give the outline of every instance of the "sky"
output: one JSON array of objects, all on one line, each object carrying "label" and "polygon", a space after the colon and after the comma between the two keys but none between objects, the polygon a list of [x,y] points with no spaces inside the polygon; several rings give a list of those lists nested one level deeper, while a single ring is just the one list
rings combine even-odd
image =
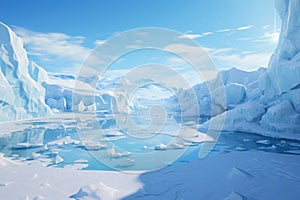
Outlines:
[{"label": "sky", "polygon": [[220,69],[236,67],[246,70],[253,70],[262,66],[266,67],[270,56],[276,47],[280,25],[280,20],[274,9],[274,0],[190,0],[186,1],[180,0],[153,0],[149,1],[143,0],[88,0],[84,1],[78,0],[28,0],[24,1],[14,0],[2,0],[0,8],[0,20],[12,28],[24,40],[24,44],[30,58],[50,72],[71,73],[75,74],[91,51],[99,44],[115,34],[135,28],[148,27],[158,27],[171,29],[177,31],[194,40],[206,50],[215,64]]}]

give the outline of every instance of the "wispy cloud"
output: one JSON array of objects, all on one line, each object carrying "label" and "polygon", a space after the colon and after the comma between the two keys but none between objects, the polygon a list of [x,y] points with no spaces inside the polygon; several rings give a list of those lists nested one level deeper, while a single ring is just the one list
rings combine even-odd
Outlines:
[{"label": "wispy cloud", "polygon": [[248,25],[246,26],[242,26],[235,28],[231,28],[221,29],[219,30],[206,32],[198,34],[194,33],[191,33],[191,31],[189,31],[181,36],[179,37],[181,38],[185,38],[194,39],[203,37],[215,34],[216,33],[222,33],[238,31],[242,31],[250,29],[254,26],[252,25]]},{"label": "wispy cloud", "polygon": [[186,33],[179,37],[180,38],[185,38],[194,39],[206,36],[211,35],[214,33],[212,32],[206,32],[199,34],[194,34],[189,31],[190,32]]},{"label": "wispy cloud", "polygon": [[267,67],[271,54],[272,53],[247,53],[242,55],[240,54],[229,54],[217,55],[213,56],[213,60],[217,63],[218,67],[223,68],[227,68],[236,67],[245,70],[252,70],[256,69],[260,67]]},{"label": "wispy cloud", "polygon": [[262,36],[257,39],[253,40],[255,42],[269,42],[277,44],[279,39],[280,33],[278,32],[265,32]]},{"label": "wispy cloud", "polygon": [[240,31],[251,29],[253,26],[254,25],[249,25],[245,26],[241,26],[236,28],[229,28],[217,30],[216,32],[221,33],[227,32]]},{"label": "wispy cloud", "polygon": [[13,28],[17,35],[19,35],[23,40],[29,54],[34,56],[38,56],[38,58],[45,61],[49,61],[55,58],[60,59],[60,63],[64,59],[68,61],[67,65],[77,65],[83,61],[90,51],[90,48],[84,47],[83,43],[85,38],[81,36],[70,36],[66,34],[62,33],[45,33],[32,31],[27,29],[15,26]]},{"label": "wispy cloud", "polygon": [[[244,51],[240,53],[235,53],[236,50],[231,48],[210,48],[204,47],[203,50],[207,52],[207,53],[215,64],[218,69],[236,67],[245,70],[252,70],[256,69],[260,67],[267,67],[271,53],[260,53],[248,51]],[[192,53],[191,58],[196,58],[197,54],[193,55],[195,47],[185,46],[171,45],[166,48],[169,50],[177,51],[181,53]],[[177,64],[181,66],[186,66],[186,62],[180,58],[176,57],[177,58],[170,58],[168,63],[173,65]],[[197,59],[201,59],[202,58],[198,56]]]},{"label": "wispy cloud", "polygon": [[105,40],[97,40],[93,43],[96,45],[100,45],[105,43]]},{"label": "wispy cloud", "polygon": [[192,34],[186,33],[188,34],[184,34],[179,37],[181,39],[185,38],[194,39],[199,38],[204,36],[201,34]]},{"label": "wispy cloud", "polygon": [[231,48],[204,48],[211,57],[219,55],[222,55],[230,53],[233,49]]},{"label": "wispy cloud", "polygon": [[253,27],[254,26],[250,25],[248,26],[244,26],[236,28],[236,30],[247,30]]}]

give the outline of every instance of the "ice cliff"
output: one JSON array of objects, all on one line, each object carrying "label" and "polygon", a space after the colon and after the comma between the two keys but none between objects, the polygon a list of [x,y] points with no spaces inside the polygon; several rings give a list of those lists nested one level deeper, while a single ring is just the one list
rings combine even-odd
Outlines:
[{"label": "ice cliff", "polygon": [[49,107],[44,103],[45,95],[45,89],[40,85],[47,77],[47,73],[35,63],[28,60],[27,54],[23,46],[22,39],[16,36],[14,32],[6,25],[0,22],[0,95],[0,122],[5,121],[28,118],[45,116],[51,113]]},{"label": "ice cliff", "polygon": [[[104,89],[101,90],[93,88],[89,83],[91,77],[86,77],[86,79],[77,79],[74,75],[53,74],[49,74],[49,81],[42,83],[43,87],[46,89],[45,100],[46,104],[55,112],[68,112],[72,111],[77,112],[89,111],[102,110],[110,110],[112,106],[113,101],[113,97],[112,92],[108,91]],[[98,77],[93,77],[96,79]]]},{"label": "ice cliff", "polygon": [[[7,26],[0,22],[0,95],[0,121],[6,121],[45,116],[50,114],[54,111],[62,112],[69,111],[85,111],[99,109],[111,109],[112,97],[108,92],[96,90],[96,92],[88,83],[88,81],[76,80],[76,77],[71,75],[53,74],[49,75],[44,69],[28,59],[27,53],[23,46],[23,41]],[[75,83],[77,88],[74,90]]]},{"label": "ice cliff", "polygon": [[[214,116],[217,120],[221,115],[226,115],[226,120],[224,126],[224,131],[241,131],[258,133],[275,137],[292,138],[300,138],[300,11],[300,0],[276,0],[275,3],[276,8],[282,20],[282,24],[279,42],[275,52],[271,57],[267,71],[262,74],[248,86],[244,84],[246,90],[247,96],[243,103],[232,105],[231,108],[224,108],[225,112],[218,115]],[[240,92],[229,93],[226,91],[227,95],[227,99],[236,98],[240,96]],[[209,121],[202,125],[202,129],[208,129]]]}]

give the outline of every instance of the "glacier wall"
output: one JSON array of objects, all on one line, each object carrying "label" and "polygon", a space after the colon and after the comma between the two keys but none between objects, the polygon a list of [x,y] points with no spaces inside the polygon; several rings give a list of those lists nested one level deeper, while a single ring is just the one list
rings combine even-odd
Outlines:
[{"label": "glacier wall", "polygon": [[[14,120],[46,116],[54,112],[85,111],[92,111],[98,109],[111,109],[114,97],[108,92],[96,91],[89,85],[88,81],[82,81],[71,75],[61,75],[49,76],[46,71],[35,63],[29,60],[21,38],[17,37],[15,33],[6,25],[0,22],[0,97],[0,122]],[[75,83],[78,88],[74,89]]]},{"label": "glacier wall", "polygon": [[55,112],[79,112],[101,110],[111,110],[113,104],[114,98],[110,91],[95,89],[90,85],[88,80],[78,80],[75,76],[71,75],[64,75],[61,74],[57,75],[49,75],[49,81],[43,82],[42,85],[46,90],[45,99],[46,104]]},{"label": "glacier wall", "polygon": [[282,21],[282,25],[279,42],[277,48],[270,61],[268,70],[270,78],[271,83],[276,95],[279,95],[285,92],[289,92],[293,88],[299,86],[300,74],[300,11],[300,0],[275,0],[275,5],[278,12],[280,16]]},{"label": "glacier wall", "polygon": [[[242,103],[236,105],[231,109],[225,109],[227,111],[213,117],[217,120],[226,115],[224,127],[223,131],[238,131],[258,133],[274,137],[288,138],[295,139],[300,139],[300,11],[300,0],[275,0],[275,6],[281,18],[282,22],[280,37],[277,47],[269,62],[268,70],[258,76],[256,81],[245,87],[248,95],[246,100]],[[201,129],[208,129],[210,120],[202,125]],[[227,100],[237,95],[227,93]],[[249,90],[250,85],[251,93]]]},{"label": "glacier wall", "polygon": [[275,0],[275,6],[281,18],[282,22],[281,31],[279,41],[276,49],[270,60],[268,68],[268,72],[265,76],[264,84],[264,102],[270,103],[266,113],[262,118],[260,122],[260,126],[279,132],[300,133],[300,76],[300,4],[300,0]]},{"label": "glacier wall", "polygon": [[16,34],[6,25],[0,22],[0,95],[0,122],[5,121],[28,118],[45,116],[51,113],[51,111],[45,103],[45,89],[40,85],[47,77],[47,73],[35,63],[28,60],[27,54],[23,46],[22,39],[16,36]]}]

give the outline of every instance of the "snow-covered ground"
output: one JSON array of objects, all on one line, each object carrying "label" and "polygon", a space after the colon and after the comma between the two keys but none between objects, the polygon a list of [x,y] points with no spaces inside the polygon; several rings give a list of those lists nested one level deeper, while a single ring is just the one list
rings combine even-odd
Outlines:
[{"label": "snow-covered ground", "polygon": [[59,168],[48,168],[38,165],[30,165],[12,161],[6,158],[5,159],[1,153],[0,162],[0,172],[1,176],[0,181],[0,193],[1,199],[28,199],[32,200],[43,199],[55,199],[60,200],[69,199],[72,195],[76,199],[119,199],[135,192],[144,185],[138,180],[138,173],[125,173],[109,171],[83,171],[72,168],[63,169]]},{"label": "snow-covered ground", "polygon": [[47,168],[36,165],[29,165],[8,160],[1,155],[0,160],[0,170],[1,174],[0,185],[0,194],[3,199],[67,199],[71,198],[76,199],[102,199],[106,200],[121,199],[223,199],[233,200],[252,199],[270,199],[279,200],[283,199],[298,200],[300,193],[300,159],[299,155],[293,155],[251,151],[234,151],[232,152],[224,152],[214,157],[207,158],[200,160],[195,160],[185,164],[167,167],[158,171],[142,173],[138,172],[134,173],[105,171],[86,171],[71,169]]},{"label": "snow-covered ground", "polygon": [[159,171],[142,174],[139,179],[143,184],[143,188],[136,193],[124,199],[217,199],[235,200],[254,199],[271,199],[276,200],[284,199],[295,200],[299,198],[300,190],[300,173],[299,169],[300,165],[300,157],[297,155],[288,155],[260,152],[243,151],[241,152],[235,152],[223,153],[217,156],[191,162],[184,165],[167,167]]}]

